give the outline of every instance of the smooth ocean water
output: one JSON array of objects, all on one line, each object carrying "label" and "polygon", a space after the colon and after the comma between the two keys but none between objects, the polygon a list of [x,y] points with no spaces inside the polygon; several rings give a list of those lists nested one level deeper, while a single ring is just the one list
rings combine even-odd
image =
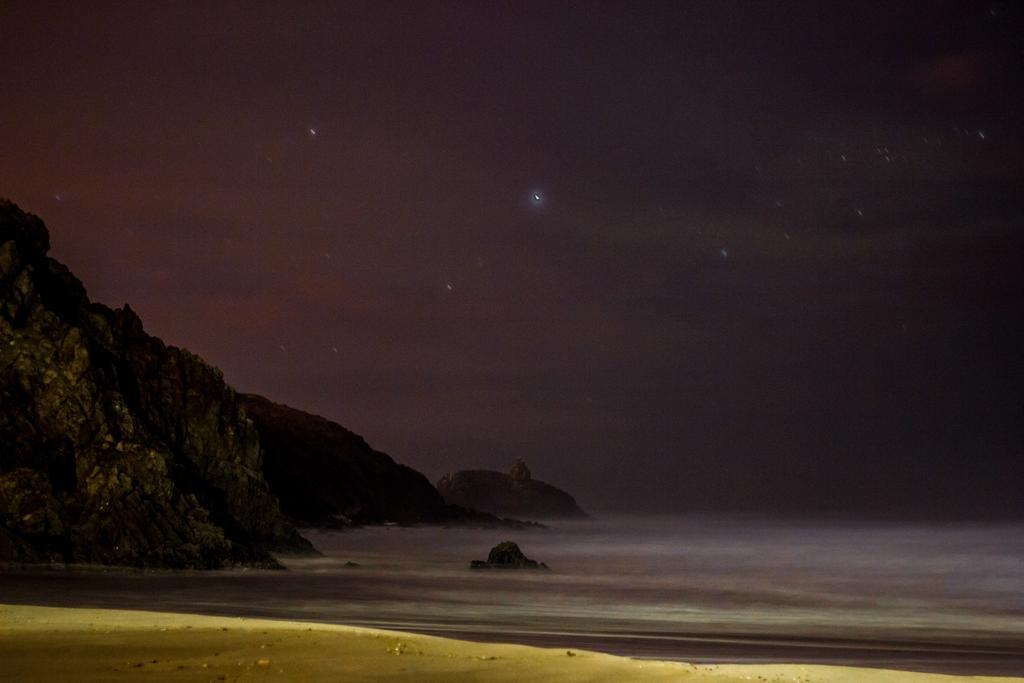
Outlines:
[{"label": "smooth ocean water", "polygon": [[[712,517],[660,518],[638,517],[555,523],[545,531],[384,526],[337,532],[305,531],[324,557],[284,559],[290,571],[164,572],[93,569],[63,571],[31,569],[0,573],[0,601],[183,611],[290,618],[410,630],[475,639],[594,649],[633,656],[694,661],[806,661],[967,673],[1024,674],[1024,524],[794,522]],[[471,571],[467,566],[501,540],[516,540],[528,556],[549,563],[551,571]]]}]

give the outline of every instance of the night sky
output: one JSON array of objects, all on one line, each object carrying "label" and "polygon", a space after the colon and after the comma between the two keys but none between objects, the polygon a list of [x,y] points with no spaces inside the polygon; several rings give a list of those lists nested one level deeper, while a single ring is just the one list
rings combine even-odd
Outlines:
[{"label": "night sky", "polygon": [[0,193],[48,222],[54,253],[82,279],[94,300],[139,311],[148,331],[219,366],[232,386],[335,419],[434,480],[449,469],[508,466],[522,456],[537,476],[570,489],[585,507],[598,510],[701,510],[1024,511],[1024,160],[1020,96],[1024,15],[1017,2],[711,3],[238,3],[197,10],[182,3],[0,3]]}]

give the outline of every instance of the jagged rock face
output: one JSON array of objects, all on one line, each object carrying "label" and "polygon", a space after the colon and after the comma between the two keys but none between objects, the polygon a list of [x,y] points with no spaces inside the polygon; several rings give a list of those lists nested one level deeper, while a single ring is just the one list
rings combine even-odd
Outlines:
[{"label": "jagged rock face", "polygon": [[586,514],[576,503],[571,495],[549,484],[533,479],[527,466],[519,459],[508,474],[487,470],[468,470],[447,474],[437,483],[437,488],[447,503],[509,516],[546,519],[567,518],[586,518]]},{"label": "jagged rock face", "polygon": [[263,476],[258,434],[220,372],[189,352],[169,346],[145,333],[138,317],[127,306],[116,311],[89,301],[82,285],[62,264],[46,256],[50,242],[43,222],[0,199],[0,559],[209,568],[238,563],[274,566],[269,550],[311,550],[310,546],[282,516]]},{"label": "jagged rock face", "polygon": [[448,508],[437,491],[422,474],[371,448],[362,437],[329,420],[272,402],[262,396],[244,395],[244,408],[258,429],[264,451],[264,470],[272,491],[279,497],[284,513],[301,524],[327,526],[392,521],[401,523],[449,521],[458,517],[458,511]]}]

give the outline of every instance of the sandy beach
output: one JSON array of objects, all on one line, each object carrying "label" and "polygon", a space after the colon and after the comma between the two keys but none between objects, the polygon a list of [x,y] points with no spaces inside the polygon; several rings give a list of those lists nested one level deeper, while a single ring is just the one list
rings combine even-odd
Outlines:
[{"label": "sandy beach", "polygon": [[965,677],[873,669],[811,665],[703,665],[631,659],[591,652],[472,642],[392,631],[288,621],[203,616],[154,612],[0,605],[0,681],[257,681],[261,680],[350,681],[410,680],[415,681],[751,681],[921,683],[947,681],[1024,681],[1009,677]]}]

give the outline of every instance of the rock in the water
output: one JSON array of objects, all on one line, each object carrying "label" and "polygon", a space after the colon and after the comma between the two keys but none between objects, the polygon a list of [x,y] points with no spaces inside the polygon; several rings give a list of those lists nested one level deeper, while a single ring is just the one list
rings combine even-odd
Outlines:
[{"label": "rock in the water", "polygon": [[513,466],[508,474],[487,470],[468,470],[447,474],[437,484],[437,488],[447,503],[508,516],[545,519],[572,518],[587,518],[586,514],[577,504],[571,495],[547,483],[533,479],[527,465],[520,459]]},{"label": "rock in the water", "polygon": [[0,559],[176,567],[212,568],[237,563],[276,567],[269,550],[313,550],[282,515],[263,475],[258,435],[234,391],[226,385],[220,372],[186,350],[169,346],[144,332],[140,319],[128,306],[115,310],[90,302],[81,283],[60,262],[48,257],[49,235],[41,220],[0,199]]},{"label": "rock in the water", "polygon": [[549,569],[546,564],[527,558],[516,543],[509,541],[505,541],[492,548],[486,561],[476,560],[472,561],[470,567],[474,569]]}]

